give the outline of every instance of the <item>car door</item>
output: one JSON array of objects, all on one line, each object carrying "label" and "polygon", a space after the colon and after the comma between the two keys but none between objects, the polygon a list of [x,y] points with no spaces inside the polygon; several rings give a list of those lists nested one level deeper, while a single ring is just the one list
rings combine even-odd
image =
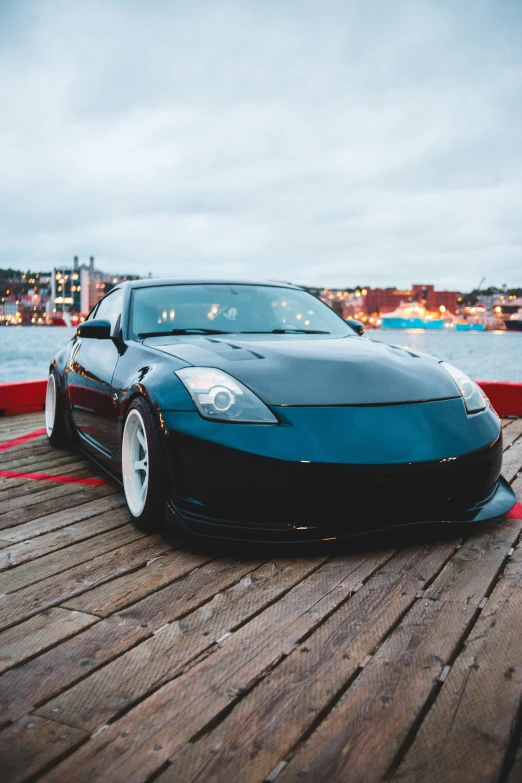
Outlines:
[{"label": "car door", "polygon": [[[111,384],[119,354],[117,343],[114,339],[96,339],[78,336],[72,351],[68,371],[68,386],[71,411],[74,423],[82,438],[104,456],[110,459],[113,449],[114,425],[116,410],[111,397]],[[123,301],[123,293],[121,289],[116,289],[105,297],[94,310],[89,320],[110,320],[113,337],[119,327]]]}]

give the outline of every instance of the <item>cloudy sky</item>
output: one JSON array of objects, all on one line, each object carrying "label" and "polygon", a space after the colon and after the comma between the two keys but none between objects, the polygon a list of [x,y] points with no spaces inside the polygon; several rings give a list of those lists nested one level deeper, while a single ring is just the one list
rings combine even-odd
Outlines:
[{"label": "cloudy sky", "polygon": [[96,256],[97,266],[109,272],[282,279],[305,284],[406,286],[413,282],[433,282],[439,287],[474,288],[484,274],[489,284],[522,285],[522,3],[518,0],[322,0],[315,2],[295,0],[88,0],[0,0],[0,191],[0,265],[44,270],[68,262],[74,254]]}]

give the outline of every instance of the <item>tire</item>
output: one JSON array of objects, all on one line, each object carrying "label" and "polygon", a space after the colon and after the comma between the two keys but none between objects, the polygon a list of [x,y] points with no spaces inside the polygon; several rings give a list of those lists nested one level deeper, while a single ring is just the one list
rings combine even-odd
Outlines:
[{"label": "tire", "polygon": [[[138,397],[129,407],[124,424],[122,443],[122,474],[124,491],[130,516],[137,527],[145,532],[152,532],[162,528],[165,521],[165,505],[168,493],[167,474],[165,468],[165,460],[158,423],[146,401]],[[141,465],[137,470],[136,464]]]},{"label": "tire", "polygon": [[48,440],[51,446],[58,448],[65,448],[71,446],[71,439],[66,426],[65,417],[65,412],[63,406],[63,401],[59,391],[59,386],[55,371],[51,370],[48,380],[45,402],[45,423]]}]

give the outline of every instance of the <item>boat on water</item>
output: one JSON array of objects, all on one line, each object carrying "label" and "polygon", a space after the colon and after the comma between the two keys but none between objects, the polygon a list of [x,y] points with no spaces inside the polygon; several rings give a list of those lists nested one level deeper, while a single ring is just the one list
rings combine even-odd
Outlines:
[{"label": "boat on water", "polygon": [[512,314],[505,322],[506,329],[509,331],[522,331],[522,307],[517,312]]},{"label": "boat on water", "polygon": [[485,331],[484,323],[479,323],[464,321],[458,321],[454,316],[443,309],[435,313],[428,312],[424,306],[416,302],[408,303],[401,303],[397,310],[381,315],[381,329],[409,329],[438,330],[453,329],[457,331]]},{"label": "boat on water", "polygon": [[77,327],[85,319],[78,315],[69,313],[64,311],[65,312],[51,313],[48,319],[47,325],[54,326]]}]

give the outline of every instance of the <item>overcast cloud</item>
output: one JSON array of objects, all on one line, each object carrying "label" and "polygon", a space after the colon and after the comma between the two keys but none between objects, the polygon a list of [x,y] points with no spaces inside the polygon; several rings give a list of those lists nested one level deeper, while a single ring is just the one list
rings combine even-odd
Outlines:
[{"label": "overcast cloud", "polygon": [[313,285],[408,285],[413,282],[435,282],[438,287],[472,289],[485,274],[489,284],[522,285],[522,3],[518,0],[476,0],[300,2],[296,0],[177,2],[0,0],[0,187],[2,191],[0,265],[42,270],[93,254],[105,271],[174,276],[272,278]]}]

